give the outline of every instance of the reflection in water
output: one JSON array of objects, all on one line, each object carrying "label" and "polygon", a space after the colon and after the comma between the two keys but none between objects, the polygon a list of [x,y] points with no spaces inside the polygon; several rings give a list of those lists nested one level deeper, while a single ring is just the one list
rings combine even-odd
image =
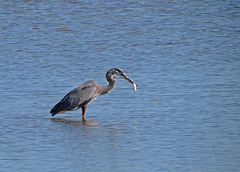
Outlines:
[{"label": "reflection in water", "polygon": [[136,143],[139,144],[140,143],[139,140],[139,125],[138,127],[139,123],[138,122],[134,122],[135,126],[135,133]]},{"label": "reflection in water", "polygon": [[[50,118],[51,121],[57,124],[64,124],[59,126],[59,129],[63,129],[65,133],[74,135],[74,138],[77,138],[82,139],[83,137],[91,141],[95,139],[95,138],[107,136],[105,137],[111,137],[111,139],[113,135],[115,135],[114,137],[119,134],[119,126],[112,124],[107,123],[109,122],[103,122],[92,120],[78,120],[62,118]],[[70,140],[73,139],[71,136]]]},{"label": "reflection in water", "polygon": [[51,118],[50,117],[51,121],[56,122],[67,124],[79,125],[83,124],[81,125],[87,125],[88,123],[88,121],[86,120],[74,120],[62,118]]}]

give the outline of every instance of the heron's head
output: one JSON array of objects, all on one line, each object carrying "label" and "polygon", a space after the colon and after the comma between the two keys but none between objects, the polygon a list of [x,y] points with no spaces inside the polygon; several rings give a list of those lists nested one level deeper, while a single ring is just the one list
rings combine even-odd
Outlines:
[{"label": "heron's head", "polygon": [[111,70],[113,70],[113,75],[116,75],[122,78],[123,78],[132,84],[135,82],[127,76],[122,70],[118,68],[115,68]]},{"label": "heron's head", "polygon": [[133,84],[135,93],[137,89],[137,84],[124,73],[121,69],[117,68],[112,68],[114,69],[110,69],[106,74],[106,77],[109,82],[110,83],[112,83],[117,80],[112,76],[115,75],[116,75],[122,78],[123,78],[132,84]]}]

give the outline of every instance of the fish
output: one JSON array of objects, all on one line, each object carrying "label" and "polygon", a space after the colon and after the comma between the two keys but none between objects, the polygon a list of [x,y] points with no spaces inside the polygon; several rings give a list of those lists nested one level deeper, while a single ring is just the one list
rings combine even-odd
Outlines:
[{"label": "fish", "polygon": [[133,83],[134,92],[138,91],[137,90],[137,84],[135,83]]}]

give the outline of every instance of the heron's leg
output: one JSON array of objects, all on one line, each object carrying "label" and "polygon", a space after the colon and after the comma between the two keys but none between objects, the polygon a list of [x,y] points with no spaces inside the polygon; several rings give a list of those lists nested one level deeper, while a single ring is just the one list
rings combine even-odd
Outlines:
[{"label": "heron's leg", "polygon": [[82,117],[85,121],[86,108],[87,109],[88,104],[87,104],[83,106],[82,109]]}]

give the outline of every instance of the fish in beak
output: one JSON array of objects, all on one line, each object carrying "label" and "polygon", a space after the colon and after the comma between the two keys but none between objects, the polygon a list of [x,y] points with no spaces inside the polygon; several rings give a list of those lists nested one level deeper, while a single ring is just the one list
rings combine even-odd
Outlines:
[{"label": "fish in beak", "polygon": [[120,76],[123,78],[132,84],[133,84],[134,90],[135,93],[137,90],[137,84],[130,78],[125,74],[125,73]]}]

